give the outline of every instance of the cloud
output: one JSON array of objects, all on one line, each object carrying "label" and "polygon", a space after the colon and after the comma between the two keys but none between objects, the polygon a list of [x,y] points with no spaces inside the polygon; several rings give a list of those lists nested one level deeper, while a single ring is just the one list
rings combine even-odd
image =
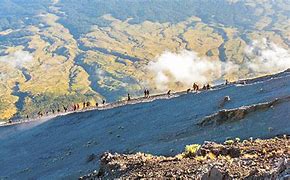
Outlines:
[{"label": "cloud", "polygon": [[6,63],[12,66],[17,68],[21,68],[27,63],[32,61],[33,59],[33,55],[28,52],[20,50],[19,50],[15,52],[7,55],[5,56],[0,56],[0,62]]},{"label": "cloud", "polygon": [[261,40],[263,41],[254,41],[251,45],[246,47],[245,52],[245,54],[249,57],[250,61],[246,62],[246,65],[250,71],[254,76],[257,76],[263,74],[270,74],[279,72],[284,70],[288,68],[290,68],[290,56],[289,51],[273,43],[268,41],[265,39]]},{"label": "cloud", "polygon": [[[262,40],[262,42],[254,41],[251,45],[247,46],[244,53],[244,54],[251,60],[241,64],[237,64],[232,62],[223,62],[216,60],[211,60],[205,57],[199,57],[196,52],[184,50],[179,52],[180,53],[165,52],[148,64],[147,68],[154,76],[155,85],[158,90],[167,90],[170,84],[177,83],[181,85],[181,87],[191,87],[194,82],[202,85],[208,83],[212,83],[224,79],[225,75],[237,73],[242,69],[246,69],[250,73],[251,77],[274,73],[282,71],[290,67],[290,56],[287,50],[265,40]],[[241,78],[246,78],[246,73],[245,76]]]},{"label": "cloud", "polygon": [[186,86],[191,86],[194,81],[200,84],[204,84],[214,80],[222,75],[221,69],[222,63],[219,61],[212,61],[206,58],[202,58],[198,56],[196,52],[184,50],[178,53],[165,52],[157,58],[157,60],[148,64],[148,70],[155,74],[155,81],[156,85],[159,90],[163,90],[167,89],[168,84],[173,82],[174,83],[180,83]]},{"label": "cloud", "polygon": [[226,1],[230,4],[234,4],[239,2],[239,0],[228,0]]}]

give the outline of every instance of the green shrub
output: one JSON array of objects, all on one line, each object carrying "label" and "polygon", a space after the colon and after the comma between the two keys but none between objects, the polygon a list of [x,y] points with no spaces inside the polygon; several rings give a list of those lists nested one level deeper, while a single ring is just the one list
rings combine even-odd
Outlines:
[{"label": "green shrub", "polygon": [[201,146],[198,144],[193,144],[191,145],[187,145],[185,148],[185,154],[183,154],[187,157],[196,155],[197,151],[199,150]]}]

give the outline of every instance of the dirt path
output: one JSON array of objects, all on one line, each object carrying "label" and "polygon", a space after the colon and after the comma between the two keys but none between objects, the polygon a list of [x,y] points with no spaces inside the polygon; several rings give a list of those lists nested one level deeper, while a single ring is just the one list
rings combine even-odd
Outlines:
[{"label": "dirt path", "polygon": [[11,126],[20,124],[24,123],[28,123],[37,121],[48,120],[56,117],[63,116],[70,114],[84,112],[92,111],[97,110],[105,110],[112,109],[114,108],[123,106],[136,104],[150,102],[161,99],[169,99],[177,97],[183,94],[186,94],[186,92],[175,92],[177,93],[173,93],[169,96],[166,94],[159,94],[153,95],[147,98],[141,97],[131,99],[130,101],[124,100],[111,103],[107,103],[103,105],[99,105],[98,107],[91,107],[79,110],[52,114],[51,112],[50,114],[40,117],[36,117],[28,119],[17,119],[10,123],[8,122],[1,124],[0,123],[0,127],[7,126]]}]

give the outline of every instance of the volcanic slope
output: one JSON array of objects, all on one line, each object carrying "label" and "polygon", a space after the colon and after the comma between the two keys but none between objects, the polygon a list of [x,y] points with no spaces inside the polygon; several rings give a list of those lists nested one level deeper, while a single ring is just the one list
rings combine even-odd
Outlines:
[{"label": "volcanic slope", "polygon": [[[244,139],[251,137],[258,138],[266,138],[281,134],[290,134],[289,122],[290,116],[290,70],[279,74],[249,81],[245,84],[233,84],[219,87],[215,89],[198,93],[191,93],[168,99],[161,99],[150,102],[123,106],[112,109],[75,113],[50,119],[12,126],[0,127],[0,179],[36,179],[46,179],[77,178],[88,173],[92,170],[98,169],[100,155],[106,151],[124,153],[144,152],[156,155],[175,155],[183,151],[185,144],[202,143],[207,140],[211,141],[222,142],[229,138],[237,137]],[[228,102],[223,103],[226,96],[230,97]]]}]

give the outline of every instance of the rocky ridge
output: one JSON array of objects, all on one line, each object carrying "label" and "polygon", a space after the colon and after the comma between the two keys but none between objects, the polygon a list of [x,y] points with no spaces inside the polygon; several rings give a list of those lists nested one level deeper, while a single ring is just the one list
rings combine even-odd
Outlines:
[{"label": "rocky ridge", "polygon": [[285,136],[265,140],[257,139],[255,140],[251,139],[240,142],[238,138],[235,140],[228,140],[223,144],[219,144],[212,142],[206,142],[198,148],[196,152],[190,154],[186,152],[173,157],[155,156],[149,154],[139,153],[130,155],[105,153],[101,158],[101,163],[99,171],[95,171],[92,173],[79,178],[82,179],[113,179],[117,178],[124,179],[138,179],[142,178],[149,179],[198,179],[209,180],[213,179],[217,180],[228,179],[288,179],[290,176],[290,141],[289,136]]}]

